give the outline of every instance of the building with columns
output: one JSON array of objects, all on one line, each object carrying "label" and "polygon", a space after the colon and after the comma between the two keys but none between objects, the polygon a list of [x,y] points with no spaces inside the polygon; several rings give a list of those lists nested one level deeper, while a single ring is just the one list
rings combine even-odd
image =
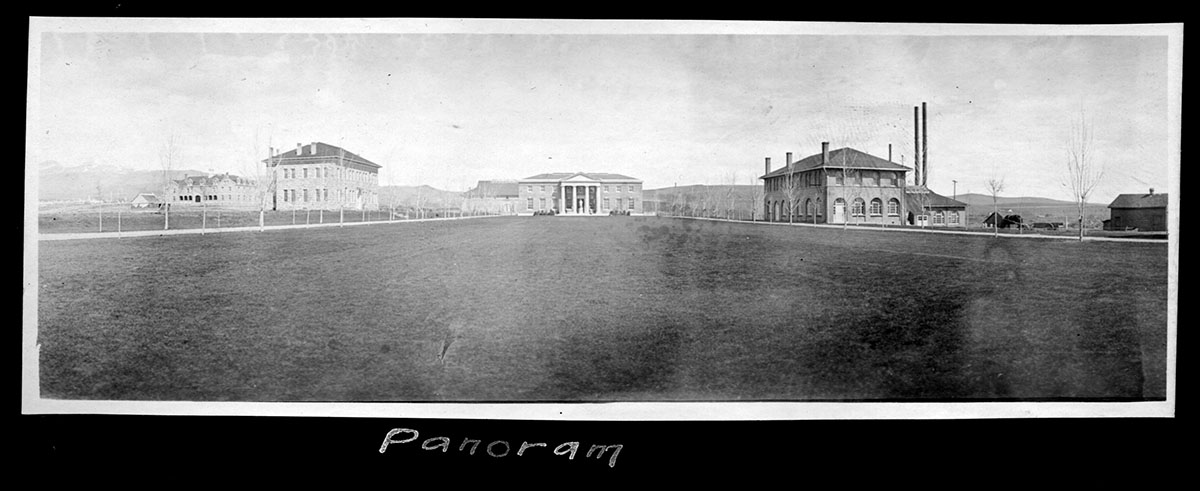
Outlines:
[{"label": "building with columns", "polygon": [[771,221],[838,224],[847,223],[901,225],[906,215],[908,205],[905,192],[907,167],[848,147],[830,151],[828,142],[823,142],[822,152],[791,162],[791,152],[787,154],[785,166],[771,171],[770,158],[766,158],[766,172],[761,178],[764,182],[764,216]]},{"label": "building with columns", "polygon": [[518,181],[518,214],[531,215],[540,212],[552,212],[562,215],[606,215],[615,211],[639,214],[643,213],[642,181],[628,176],[608,173],[577,172],[573,173],[549,173],[532,176]]},{"label": "building with columns", "polygon": [[272,209],[281,210],[336,210],[341,209],[364,210],[379,210],[379,165],[339,147],[319,142],[314,142],[308,145],[297,144],[296,149],[277,154],[275,149],[271,149],[271,157],[264,161],[273,179],[274,201]]}]

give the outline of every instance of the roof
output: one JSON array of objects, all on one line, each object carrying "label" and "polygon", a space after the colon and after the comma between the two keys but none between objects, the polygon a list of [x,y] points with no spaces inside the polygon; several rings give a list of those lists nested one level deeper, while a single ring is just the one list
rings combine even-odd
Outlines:
[{"label": "roof", "polygon": [[641,182],[638,179],[624,175],[612,173],[582,172],[566,172],[562,173],[548,173],[540,174],[522,179],[522,181],[536,181],[555,180],[557,181],[570,179],[579,176],[589,179],[599,181],[630,181]]},{"label": "roof", "polygon": [[1159,194],[1122,194],[1117,196],[1107,208],[1166,208],[1168,201],[1168,194],[1161,193]]},{"label": "roof", "polygon": [[796,161],[789,166],[782,167],[761,177],[763,179],[783,175],[789,172],[801,172],[820,168],[889,170],[904,172],[910,168],[866,153],[849,147],[844,147],[829,152],[829,161],[822,164],[822,153],[814,154]]},{"label": "roof", "polygon": [[222,181],[227,179],[236,182],[242,182],[249,183],[249,181],[228,173],[209,176],[188,176],[182,179],[173,180],[173,182],[180,186],[188,186],[187,181],[191,180],[193,186],[212,186],[218,184]]},{"label": "roof", "polygon": [[[931,209],[946,208],[961,208],[965,209],[968,205],[966,203],[940,195],[924,187],[910,187],[905,190],[906,203],[910,210],[919,210],[924,206]],[[928,196],[927,202],[921,203],[921,195]]]},{"label": "roof", "polygon": [[[377,169],[383,167],[358,155],[336,146],[318,142],[304,145],[299,149],[293,149],[283,153],[274,155],[270,158],[262,160],[265,164],[275,160],[281,165],[295,164],[312,159],[336,158],[340,157],[349,162],[356,163]],[[315,154],[311,150],[314,144],[317,150]],[[302,153],[297,152],[302,149]]]},{"label": "roof", "polygon": [[475,188],[472,189],[467,192],[468,197],[512,197],[519,196],[519,185],[517,181],[509,180],[480,180]]},{"label": "roof", "polygon": [[140,198],[150,203],[157,203],[158,199],[156,195],[151,193],[139,193],[134,199],[135,201]]}]

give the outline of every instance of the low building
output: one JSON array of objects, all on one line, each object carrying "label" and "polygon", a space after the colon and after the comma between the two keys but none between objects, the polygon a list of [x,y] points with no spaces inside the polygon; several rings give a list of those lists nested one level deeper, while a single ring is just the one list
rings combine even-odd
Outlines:
[{"label": "low building", "polygon": [[1151,188],[1148,194],[1119,194],[1108,207],[1110,211],[1110,219],[1105,222],[1105,229],[1110,230],[1167,231],[1167,216],[1168,194],[1156,193]]},{"label": "low building", "polygon": [[520,205],[519,183],[515,180],[480,180],[475,187],[465,193],[464,198],[463,209],[472,213],[497,214],[516,214]]},{"label": "low building", "polygon": [[518,181],[518,203],[517,214],[532,215],[539,212],[553,212],[557,214],[592,215],[606,215],[615,212],[638,214],[643,213],[642,181],[632,177],[613,173],[570,172],[538,174]]},{"label": "low building", "polygon": [[967,204],[938,194],[924,186],[915,186],[906,188],[905,193],[909,211],[906,218],[906,224],[936,227],[966,227]]},{"label": "low building", "polygon": [[210,176],[186,176],[182,179],[172,180],[165,189],[166,198],[164,202],[173,206],[191,206],[204,205],[238,207],[248,207],[257,206],[259,202],[257,185],[255,181],[230,174],[226,173]]},{"label": "low building", "polygon": [[308,145],[297,144],[297,149],[277,154],[273,148],[271,157],[263,161],[271,172],[273,181],[273,210],[335,210],[340,209],[379,210],[379,170],[382,166],[341,148],[320,142],[314,142]]},{"label": "low building", "polygon": [[907,209],[905,193],[907,167],[848,147],[830,151],[828,142],[822,142],[822,152],[791,163],[790,152],[784,167],[771,171],[769,157],[766,162],[767,173],[759,178],[764,180],[764,212],[769,221],[816,223],[835,223],[901,225]]},{"label": "low building", "polygon": [[156,208],[159,206],[160,202],[157,196],[151,193],[140,193],[130,201],[131,208]]}]

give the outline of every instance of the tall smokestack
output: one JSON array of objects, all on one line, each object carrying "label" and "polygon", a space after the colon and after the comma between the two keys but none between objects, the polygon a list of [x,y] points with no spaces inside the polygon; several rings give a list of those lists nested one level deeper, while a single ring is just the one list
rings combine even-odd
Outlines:
[{"label": "tall smokestack", "polygon": [[920,186],[921,180],[920,154],[921,150],[920,139],[920,121],[919,108],[914,105],[914,157],[913,161],[914,167],[914,186]]},{"label": "tall smokestack", "polygon": [[769,174],[771,171],[771,158],[766,156],[765,161],[765,171],[764,175]]},{"label": "tall smokestack", "polygon": [[922,136],[922,150],[921,154],[922,160],[921,164],[922,168],[922,186],[926,186],[928,176],[927,159],[928,155],[927,142],[927,122],[926,103],[922,102],[921,106],[922,110],[922,126],[921,130]]},{"label": "tall smokestack", "polygon": [[829,161],[829,142],[822,142],[822,162],[821,160],[822,165],[827,165]]},{"label": "tall smokestack", "polygon": [[888,145],[888,161],[891,162],[893,158],[892,155],[892,145],[890,142]]}]

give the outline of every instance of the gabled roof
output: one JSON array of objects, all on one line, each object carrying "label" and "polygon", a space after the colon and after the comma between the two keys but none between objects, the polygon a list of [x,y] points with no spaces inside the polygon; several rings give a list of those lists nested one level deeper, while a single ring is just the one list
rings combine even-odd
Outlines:
[{"label": "gabled roof", "polygon": [[158,199],[156,195],[151,193],[140,193],[133,199],[136,200],[140,198],[149,203],[157,203]]},{"label": "gabled roof", "polygon": [[480,180],[476,187],[467,192],[467,197],[475,197],[479,198],[484,197],[514,197],[519,196],[519,185],[517,181],[505,180]]},{"label": "gabled roof", "polygon": [[759,178],[762,179],[783,175],[789,172],[801,172],[820,168],[888,170],[903,172],[908,171],[908,167],[877,157],[849,147],[844,147],[829,152],[829,161],[822,164],[822,153],[814,154],[794,162],[789,166],[782,167]]},{"label": "gabled roof", "polygon": [[1168,194],[1162,193],[1157,194],[1122,194],[1117,196],[1107,208],[1166,208],[1168,203]]},{"label": "gabled roof", "polygon": [[[301,153],[297,154],[297,149],[293,149],[283,153],[272,156],[272,158],[261,160],[265,163],[276,162],[282,165],[297,163],[302,160],[315,159],[337,158],[340,156],[347,162],[357,163],[375,168],[381,168],[381,166],[353,153],[336,146],[323,143],[324,142],[315,142],[311,144],[305,144],[299,149]],[[312,153],[312,146],[316,145],[316,154]]]},{"label": "gabled roof", "polygon": [[610,173],[584,172],[567,172],[565,173],[548,173],[540,174],[522,179],[521,181],[544,181],[553,180],[558,181],[567,180],[579,176],[592,180],[601,181],[625,181],[642,182],[635,178],[619,174]]},{"label": "gabled roof", "polygon": [[222,181],[227,179],[235,182],[240,182],[249,184],[249,180],[242,179],[235,175],[225,173],[211,176],[188,176],[182,179],[172,180],[179,186],[187,186],[189,180],[192,181],[192,186],[212,186],[218,184]]},{"label": "gabled roof", "polygon": [[[961,208],[965,209],[968,205],[966,203],[949,198],[938,194],[925,187],[910,187],[905,190],[906,203],[910,210],[919,210],[923,206],[933,209],[942,208]],[[928,196],[923,200],[920,196]],[[921,201],[927,201],[922,204]]]}]

